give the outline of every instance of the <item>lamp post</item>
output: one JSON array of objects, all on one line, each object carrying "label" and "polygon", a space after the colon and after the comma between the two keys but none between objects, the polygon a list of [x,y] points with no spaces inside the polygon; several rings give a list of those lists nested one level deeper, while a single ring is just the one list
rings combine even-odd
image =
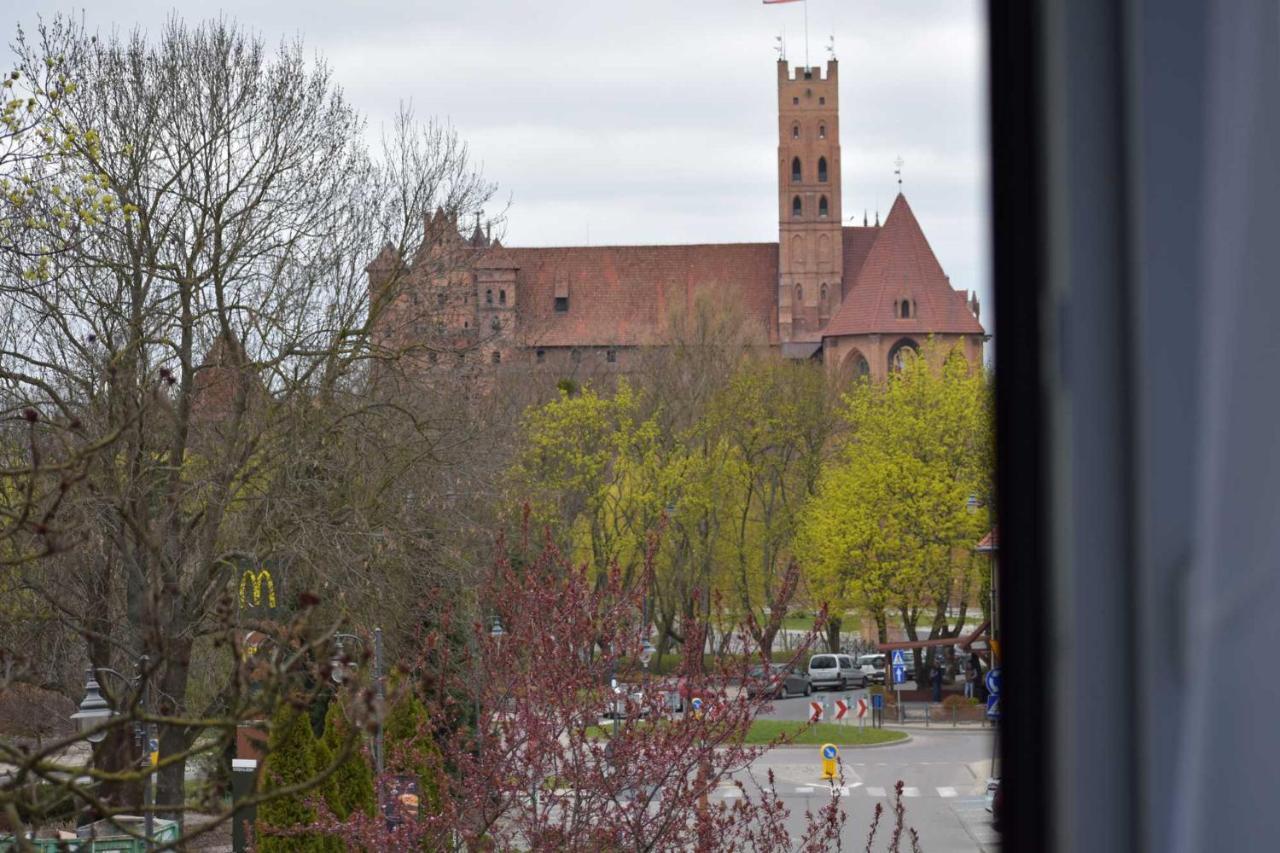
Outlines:
[{"label": "lamp post", "polygon": [[[382,706],[385,702],[385,690],[382,671],[382,631],[380,627],[374,629],[374,676],[376,693],[379,699],[380,713],[375,732],[374,754],[376,775],[380,780],[384,772],[383,738]],[[358,635],[346,633],[338,633],[334,635],[335,643],[334,655],[331,659],[331,679],[337,684],[341,684],[346,677],[345,671],[346,667],[344,641],[353,641],[363,647],[365,640]]]},{"label": "lamp post", "polygon": [[143,816],[144,824],[144,841],[147,850],[153,850],[156,759],[158,747],[151,722],[145,718],[149,715],[148,686],[146,680],[150,657],[143,655],[136,660],[137,671],[134,677],[130,678],[108,667],[87,668],[85,694],[77,712],[71,715],[71,719],[91,744],[102,743],[108,731],[101,725],[116,715],[102,694],[96,675],[102,673],[113,675],[138,694],[143,719],[134,721],[135,744],[142,750],[141,764],[145,768]]}]

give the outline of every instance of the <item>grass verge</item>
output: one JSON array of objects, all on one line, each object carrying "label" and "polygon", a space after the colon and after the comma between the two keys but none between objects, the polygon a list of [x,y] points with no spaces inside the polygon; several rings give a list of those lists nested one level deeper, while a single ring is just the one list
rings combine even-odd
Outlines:
[{"label": "grass verge", "polygon": [[789,742],[804,745],[818,745],[829,743],[844,746],[854,746],[886,743],[906,739],[906,733],[897,730],[869,728],[861,729],[855,725],[843,725],[831,723],[820,723],[806,727],[807,723],[795,721],[757,720],[752,723],[746,738],[747,744],[767,744],[785,735],[789,737],[794,736]]}]

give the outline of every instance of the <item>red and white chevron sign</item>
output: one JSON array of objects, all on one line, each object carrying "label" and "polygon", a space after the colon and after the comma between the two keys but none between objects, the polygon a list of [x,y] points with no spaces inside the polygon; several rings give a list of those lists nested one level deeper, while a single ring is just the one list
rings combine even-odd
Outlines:
[{"label": "red and white chevron sign", "polygon": [[836,712],[834,717],[837,721],[842,720],[849,710],[849,705],[847,701],[840,699],[835,702]]},{"label": "red and white chevron sign", "polygon": [[868,710],[868,704],[865,698],[859,698],[857,701],[857,709],[856,713],[858,718],[860,719],[864,718]]},{"label": "red and white chevron sign", "polygon": [[811,713],[810,720],[814,722],[821,720],[823,715],[823,707],[818,701],[811,701],[810,703]]}]

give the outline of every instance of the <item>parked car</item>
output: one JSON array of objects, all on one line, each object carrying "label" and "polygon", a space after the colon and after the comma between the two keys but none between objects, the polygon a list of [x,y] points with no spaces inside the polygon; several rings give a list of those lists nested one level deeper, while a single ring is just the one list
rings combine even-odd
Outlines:
[{"label": "parked car", "polygon": [[886,656],[881,653],[861,655],[857,660],[858,668],[866,680],[876,683],[885,683],[886,671]]},{"label": "parked car", "polygon": [[841,654],[824,654],[816,654],[809,660],[808,675],[814,689],[828,687],[838,690],[843,690],[853,686],[865,687],[867,678],[855,664],[852,656]]},{"label": "parked car", "polygon": [[1003,793],[999,778],[988,778],[986,792],[986,810],[992,814],[992,826],[998,832],[1002,831]]},{"label": "parked car", "polygon": [[773,663],[766,665],[762,664],[752,667],[747,673],[746,689],[749,696],[772,696],[780,699],[795,695],[809,696],[814,689],[808,673],[796,671],[794,667],[786,664]]}]

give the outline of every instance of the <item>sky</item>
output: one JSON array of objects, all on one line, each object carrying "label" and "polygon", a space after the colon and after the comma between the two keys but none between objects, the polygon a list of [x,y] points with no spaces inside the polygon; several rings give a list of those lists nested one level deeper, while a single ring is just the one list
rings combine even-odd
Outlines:
[{"label": "sky", "polygon": [[172,12],[191,22],[221,14],[273,42],[294,37],[327,60],[350,101],[367,117],[371,135],[388,126],[402,103],[411,103],[417,115],[444,118],[456,128],[506,204],[505,244],[526,246],[777,241],[775,36],[785,35],[786,56],[794,66],[805,63],[805,5],[808,9],[808,63],[825,63],[830,35],[840,64],[841,135],[845,223],[888,212],[897,189],[894,160],[903,158],[903,189],[955,288],[981,294],[984,325],[991,329],[985,20],[981,0],[821,0],[765,6],[758,0],[410,0],[343,3],[336,0],[179,3],[144,0],[95,0],[91,5],[28,0],[2,22],[6,47],[17,27],[60,12],[82,15],[92,30],[156,32]]}]

